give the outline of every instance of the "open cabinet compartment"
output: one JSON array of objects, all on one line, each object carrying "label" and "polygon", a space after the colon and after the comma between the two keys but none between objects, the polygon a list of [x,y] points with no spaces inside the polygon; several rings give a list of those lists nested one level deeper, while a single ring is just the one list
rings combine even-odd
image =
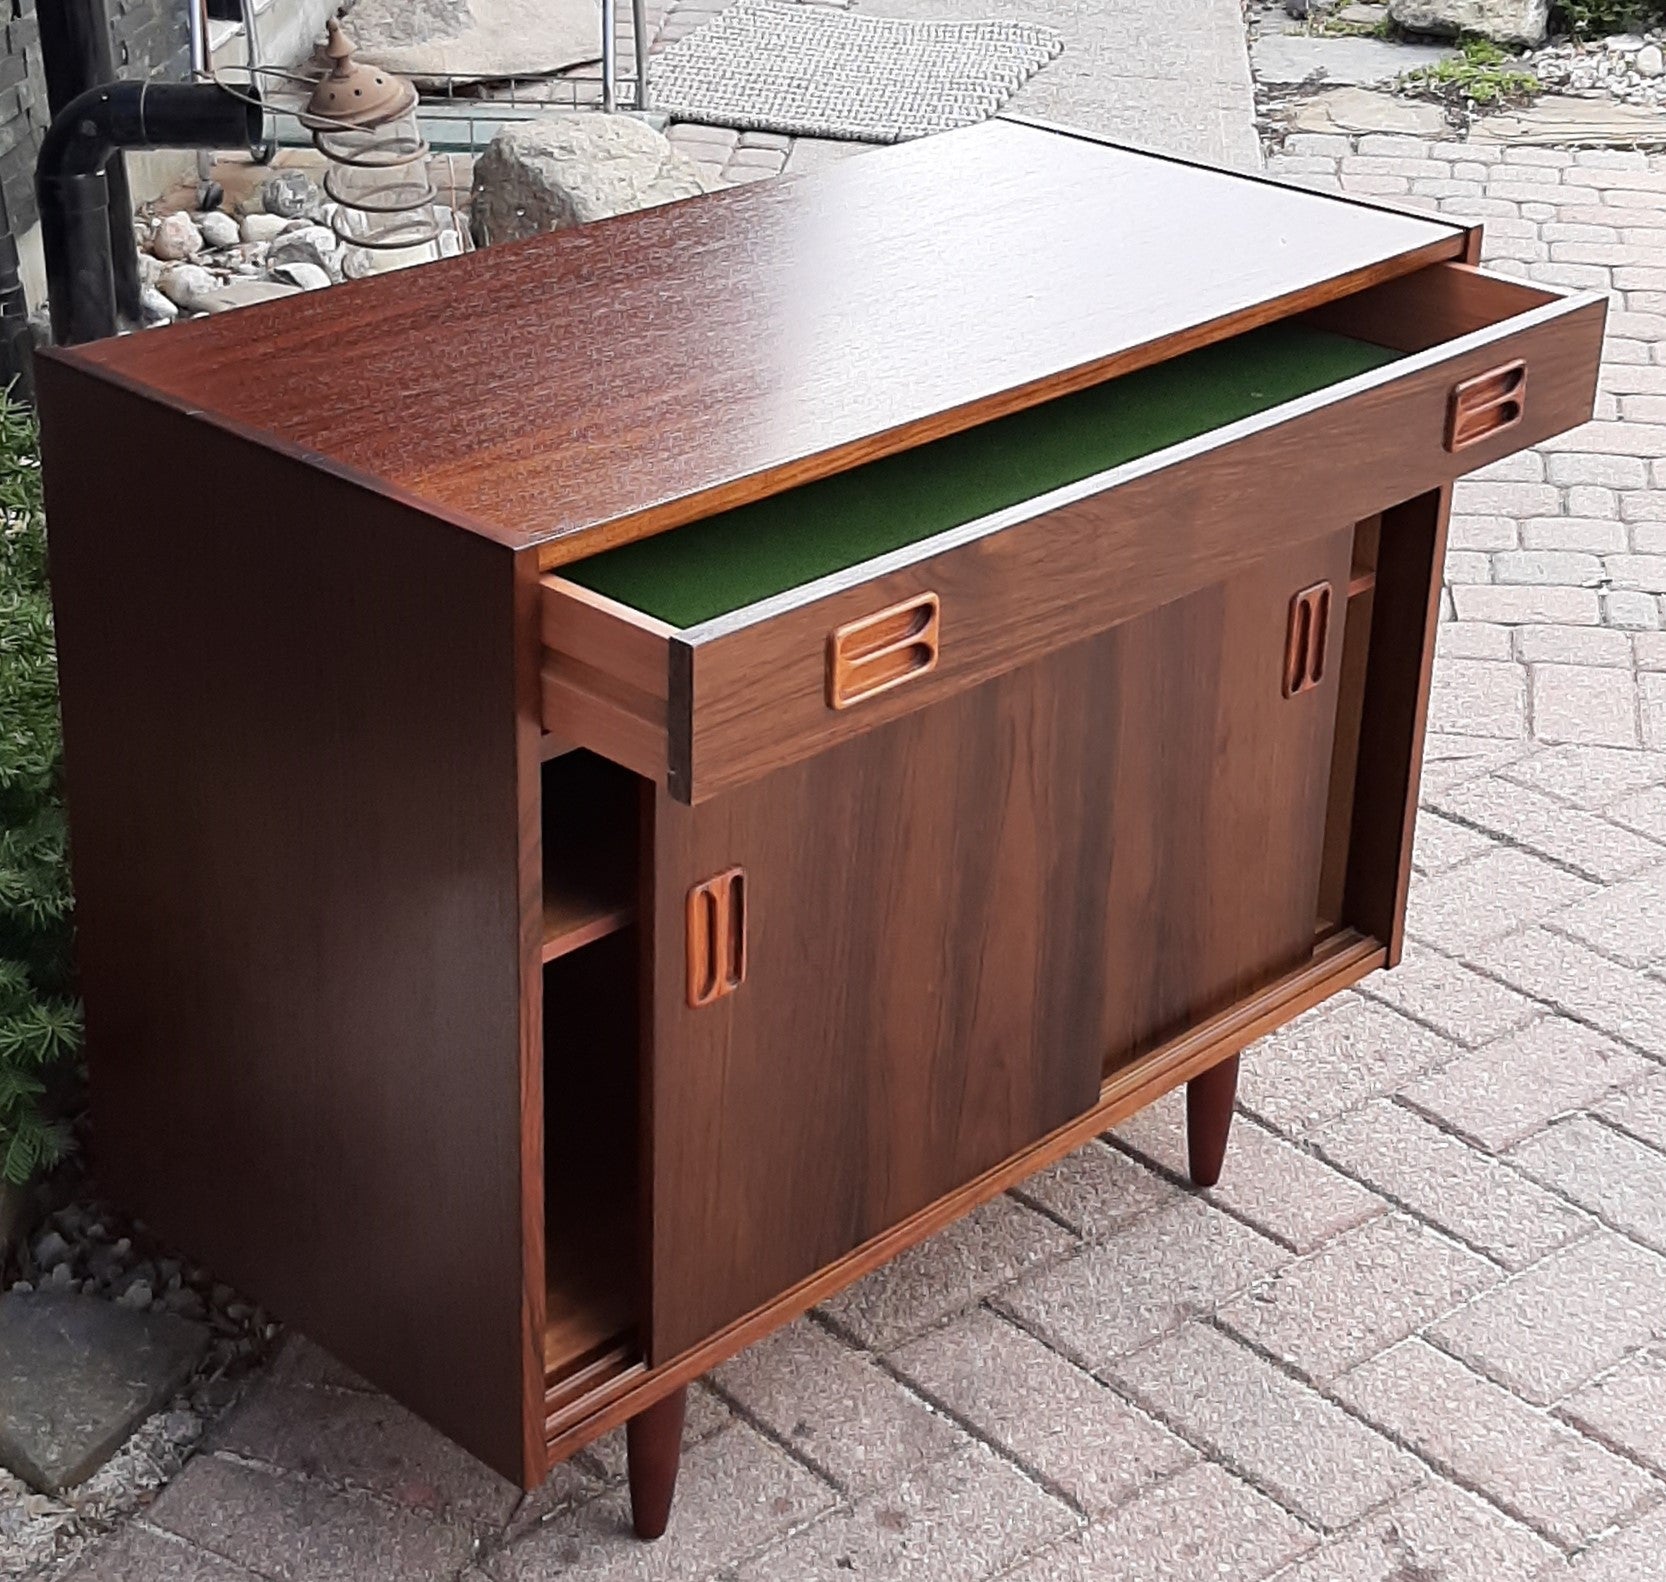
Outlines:
[{"label": "open cabinet compartment", "polygon": [[582,749],[551,756],[542,767],[544,1114],[546,1266],[545,1387],[552,1408],[612,1374],[635,1357],[642,1302],[640,1224],[640,1046],[642,946],[637,923],[643,783],[629,772]]}]

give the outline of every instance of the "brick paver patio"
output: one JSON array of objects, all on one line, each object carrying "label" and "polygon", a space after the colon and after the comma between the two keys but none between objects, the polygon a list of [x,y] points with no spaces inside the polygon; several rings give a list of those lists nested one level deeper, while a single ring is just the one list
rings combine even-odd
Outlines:
[{"label": "brick paver patio", "polygon": [[[672,1530],[658,1547],[628,1537],[620,1436],[601,1441],[525,1499],[298,1339],[151,1509],[85,1556],[74,1577],[94,1579],[692,1579],[973,1578],[1324,1582],[1641,1582],[1666,1575],[1666,570],[1666,160],[1638,154],[1294,137],[1274,169],[1488,219],[1490,261],[1517,274],[1615,291],[1599,423],[1459,486],[1406,962],[1247,1055],[1240,1116],[1221,1188],[1199,1195],[1180,1184],[1181,1115],[1170,1101],[979,1212],[711,1377],[698,1391]],[[794,164],[784,144],[687,132],[728,173]]]}]

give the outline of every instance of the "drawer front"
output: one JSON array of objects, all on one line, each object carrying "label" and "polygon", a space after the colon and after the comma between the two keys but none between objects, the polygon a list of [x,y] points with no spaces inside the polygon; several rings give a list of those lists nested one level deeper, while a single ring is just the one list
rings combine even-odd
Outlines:
[{"label": "drawer front", "polygon": [[1371,515],[1590,418],[1606,306],[1601,299],[1558,296],[1455,264],[1392,283],[1397,295],[1386,308],[1370,293],[1327,308],[1324,325],[1410,346],[1400,362],[1031,502],[693,628],[677,631],[554,575],[544,578],[545,727],[663,781],[677,799],[696,803],[1236,573],[1324,528]]}]

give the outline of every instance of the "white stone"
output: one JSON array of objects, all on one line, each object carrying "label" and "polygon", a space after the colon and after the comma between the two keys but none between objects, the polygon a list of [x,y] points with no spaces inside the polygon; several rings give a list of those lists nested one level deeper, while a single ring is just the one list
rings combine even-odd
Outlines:
[{"label": "white stone", "polygon": [[269,242],[285,230],[288,222],[283,217],[262,212],[251,212],[243,217],[240,228],[240,236],[245,243]]},{"label": "white stone", "polygon": [[159,292],[177,307],[192,310],[198,309],[202,300],[216,289],[219,283],[211,272],[199,265],[188,263],[177,263],[163,271],[158,283]]},{"label": "white stone", "polygon": [[179,308],[154,285],[146,283],[140,286],[140,304],[145,320],[150,323],[170,322],[178,318]]},{"label": "white stone", "polygon": [[305,263],[314,265],[333,278],[339,270],[339,240],[329,228],[316,225],[307,225],[297,229],[285,232],[272,242],[267,257],[270,268],[289,263]]},{"label": "white stone", "polygon": [[272,171],[258,190],[261,204],[266,213],[290,219],[315,215],[324,200],[319,187],[304,171],[292,168]]},{"label": "white stone", "polygon": [[187,213],[177,212],[165,216],[157,226],[150,243],[150,249],[154,256],[165,261],[177,261],[190,258],[202,250],[203,236]]},{"label": "white stone", "polygon": [[278,263],[271,271],[274,278],[308,291],[326,288],[332,283],[330,274],[319,265],[304,261]]},{"label": "white stone", "polygon": [[198,227],[203,240],[211,248],[229,248],[237,245],[240,239],[240,231],[237,222],[230,216],[220,211],[213,211],[201,215]]},{"label": "white stone", "polygon": [[1666,73],[1666,54],[1659,45],[1650,43],[1639,51],[1633,63],[1635,69],[1642,77],[1657,78]]},{"label": "white stone", "polygon": [[472,212],[476,238],[482,245],[521,238],[701,194],[705,187],[697,165],[650,126],[626,117],[606,117],[579,113],[553,116],[502,128],[474,167]]},{"label": "white stone", "polygon": [[1475,33],[1502,44],[1537,45],[1545,41],[1550,0],[1390,0],[1389,13],[1394,22],[1411,31],[1446,36]]}]

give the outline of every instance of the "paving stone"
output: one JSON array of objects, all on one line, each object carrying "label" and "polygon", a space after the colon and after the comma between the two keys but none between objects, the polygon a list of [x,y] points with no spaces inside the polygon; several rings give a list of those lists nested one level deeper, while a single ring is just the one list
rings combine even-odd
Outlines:
[{"label": "paving stone", "polygon": [[1447,619],[1437,627],[1437,656],[1442,658],[1508,661],[1515,657],[1513,635],[1519,629],[1478,622],[1462,623]]},{"label": "paving stone", "polygon": [[1559,1018],[1548,1018],[1467,1054],[1438,1071],[1409,1082],[1400,1090],[1405,1099],[1430,1118],[1468,1137],[1490,1152],[1501,1153],[1563,1116],[1601,1101],[1610,1093],[1639,1079],[1646,1068],[1641,1058],[1589,1029]]},{"label": "paving stone", "polygon": [[1661,1150],[1666,1150],[1666,1073],[1654,1072],[1634,1085],[1612,1095],[1594,1111],[1611,1124]]},{"label": "paving stone", "polygon": [[1533,1137],[1512,1152],[1510,1159],[1524,1173],[1568,1197],[1610,1225],[1659,1252],[1666,1252],[1666,1154],[1584,1116],[1577,1116]]},{"label": "paving stone", "polygon": [[1449,523],[1448,546],[1452,549],[1490,552],[1517,548],[1519,541],[1519,523],[1513,516],[1463,515],[1454,514]]},{"label": "paving stone", "polygon": [[[1443,658],[1437,665],[1430,707],[1431,728],[1515,739],[1525,734],[1525,676],[1516,665]],[[1513,617],[1476,608],[1467,612],[1460,606],[1464,619],[1508,621]],[[1470,596],[1519,591],[1473,587],[1456,589],[1454,595]]]},{"label": "paving stone", "polygon": [[138,1312],[94,1297],[71,1294],[7,1292],[0,1295],[0,1465],[42,1492],[55,1493],[82,1482],[116,1450],[139,1423],[183,1386],[208,1343],[204,1327],[164,1313]]},{"label": "paving stone", "polygon": [[1278,1574],[1273,1582],[1502,1582],[1506,1579],[1536,1577],[1559,1553],[1543,1539],[1463,1489],[1446,1482],[1430,1482],[1378,1512],[1345,1535]]},{"label": "paving stone", "polygon": [[1144,1212],[1172,1200],[1180,1189],[1103,1141],[1097,1139],[1024,1182],[1018,1195],[1047,1209],[1088,1240],[1101,1240]]},{"label": "paving stone", "polygon": [[1286,1136],[1298,1137],[1414,1077],[1453,1060],[1461,1051],[1445,1039],[1376,1002],[1358,997],[1304,1016],[1247,1050],[1240,1080],[1239,1104],[1267,1125]]},{"label": "paving stone", "polygon": [[1540,1005],[1429,948],[1410,942],[1399,966],[1373,974],[1361,984],[1362,992],[1433,1028],[1440,1035],[1466,1047],[1475,1047],[1523,1026],[1544,1013]]},{"label": "paving stone", "polygon": [[[1662,861],[1666,848],[1615,826],[1597,814],[1569,805],[1500,776],[1484,776],[1432,793],[1430,801],[1453,818],[1510,841],[1606,883],[1630,875]],[[1624,634],[1610,633],[1623,641]]]},{"label": "paving stone", "polygon": [[[683,1453],[732,1425],[734,1418],[727,1404],[701,1380],[691,1387],[688,1397],[682,1441]],[[625,1428],[621,1426],[589,1444],[580,1454],[587,1461],[594,1464],[600,1476],[613,1483],[622,1482],[627,1474],[627,1438]]]},{"label": "paving stone", "polygon": [[1421,1340],[1414,1337],[1336,1380],[1331,1387],[1338,1399],[1519,1520],[1565,1548],[1580,1546],[1614,1523],[1631,1517],[1666,1491],[1654,1478]]},{"label": "paving stone", "polygon": [[195,1457],[150,1510],[150,1523],[278,1582],[361,1582],[368,1577],[398,1577],[404,1582],[450,1581],[472,1555],[473,1539],[464,1529],[387,1505],[360,1494],[342,1493],[310,1481],[211,1455]]},{"label": "paving stone", "polygon": [[1656,786],[1615,803],[1605,814],[1609,819],[1632,830],[1638,831],[1660,842],[1666,842],[1666,787]]},{"label": "paving stone", "polygon": [[522,1492],[385,1396],[305,1388],[266,1381],[252,1391],[212,1434],[212,1447],[335,1484],[362,1488],[394,1503],[491,1525],[506,1523],[520,1499]]},{"label": "paving stone", "polygon": [[[1297,1253],[1308,1253],[1328,1239],[1385,1211],[1385,1205],[1365,1189],[1242,1114],[1234,1119],[1221,1181],[1204,1195]],[[1140,1113],[1148,1122],[1137,1143],[1157,1164],[1181,1174],[1186,1170],[1183,1090],[1178,1089]]]},{"label": "paving stone", "polygon": [[923,1464],[946,1456],[965,1443],[965,1435],[946,1418],[930,1410],[870,1360],[849,1349],[813,1323],[802,1320],[742,1352],[714,1375],[716,1384],[754,1419],[762,1422],[849,1494],[864,1495],[893,1483]]},{"label": "paving stone", "polygon": [[1216,1466],[1202,1464],[1177,1475],[1123,1506],[1070,1542],[1057,1546],[1010,1574],[1009,1582],[1188,1582],[1209,1578],[1227,1582],[1258,1582],[1313,1545],[1314,1534],[1271,1500]]},{"label": "paving stone", "polygon": [[1063,1227],[1005,1195],[983,1205],[927,1241],[907,1251],[828,1302],[822,1310],[866,1346],[885,1351],[954,1312],[971,1305],[1044,1260],[1058,1257],[1077,1243]]},{"label": "paving stone", "polygon": [[1415,868],[1424,873],[1437,873],[1485,852],[1492,845],[1487,836],[1444,817],[1428,808],[1422,808],[1418,814],[1414,839],[1413,862]]},{"label": "paving stone", "polygon": [[1570,665],[1544,664],[1530,667],[1532,726],[1536,739],[1553,743],[1566,742],[1626,747],[1639,744],[1636,684],[1629,670]]},{"label": "paving stone", "polygon": [[1498,770],[1507,778],[1545,792],[1578,806],[1594,810],[1648,787],[1666,782],[1666,754],[1637,752],[1605,747],[1562,746],[1521,758]]},{"label": "paving stone", "polygon": [[1085,1367],[1096,1368],[1205,1312],[1279,1266],[1289,1255],[1276,1244],[1199,1198],[1184,1197],[1135,1221],[1108,1242],[1088,1248],[1073,1258],[1026,1279],[994,1299],[997,1307]]},{"label": "paving stone", "polygon": [[947,1460],[917,1470],[885,1492],[872,1495],[848,1511],[837,1511],[738,1569],[738,1582],[776,1582],[789,1575],[796,1582],[844,1582],[845,1578],[935,1579],[947,1576],[972,1582],[989,1576],[1078,1525],[1074,1514],[982,1444],[970,1445]]},{"label": "paving stone", "polygon": [[1609,1034],[1666,1058],[1666,984],[1616,964],[1575,941],[1543,929],[1537,929],[1495,943],[1478,954],[1477,965],[1526,993],[1543,998]]},{"label": "paving stone", "polygon": [[[1458,618],[1514,625],[1552,623],[1596,626],[1601,616],[1597,594],[1589,588],[1524,586],[1469,586],[1452,590]],[[1484,676],[1477,673],[1462,677],[1463,692],[1444,711],[1431,717],[1445,721],[1468,718],[1472,721],[1491,720],[1495,723],[1486,734],[1517,734],[1503,728],[1514,719],[1519,700],[1512,692],[1505,675]],[[1442,723],[1439,728],[1479,730],[1478,724]]]},{"label": "paving stone", "polygon": [[1429,1333],[1434,1342],[1523,1398],[1540,1405],[1553,1404],[1635,1350],[1666,1335],[1666,1259],[1614,1233],[1600,1230],[1554,1253],[1437,1324]]},{"label": "paving stone", "polygon": [[1592,1229],[1590,1219],[1495,1159],[1476,1150],[1391,1101],[1382,1100],[1317,1132],[1311,1141],[1325,1156],[1458,1240],[1515,1271]]},{"label": "paving stone", "polygon": [[1112,1365],[1108,1375],[1123,1390],[1194,1443],[1304,1519],[1328,1531],[1339,1531],[1374,1507],[1420,1482],[1424,1471],[1416,1461],[1328,1401],[1207,1324],[1195,1323]]},{"label": "paving stone", "polygon": [[487,1562],[487,1571],[502,1582],[636,1582],[696,1579],[741,1560],[832,1507],[836,1497],[827,1485],[744,1425],[736,1425],[707,1439],[683,1455],[669,1527],[663,1540],[645,1545],[631,1531],[628,1495],[619,1489],[567,1512],[530,1533]]},{"label": "paving stone", "polygon": [[1178,1438],[1032,1336],[989,1311],[975,1311],[893,1354],[892,1363],[917,1387],[1092,1515],[1109,1510],[1140,1490],[1196,1460],[1195,1453]]},{"label": "paving stone", "polygon": [[1220,1320],[1232,1331],[1321,1386],[1358,1363],[1460,1306],[1498,1281],[1498,1271],[1479,1256],[1402,1214],[1374,1221],[1332,1241],[1312,1256],[1286,1268],[1219,1310]]},{"label": "paving stone", "polygon": [[1604,1376],[1568,1398],[1558,1409],[1561,1415],[1590,1436],[1648,1466],[1666,1478],[1666,1350],[1652,1348],[1632,1356]]},{"label": "paving stone", "polygon": [[1479,774],[1493,772],[1505,765],[1531,755],[1534,750],[1530,744],[1520,741],[1503,741],[1451,731],[1430,730],[1425,734],[1421,784],[1424,793],[1472,778]]},{"label": "paving stone", "polygon": [[1606,1537],[1577,1558],[1571,1570],[1572,1582],[1662,1582],[1666,1577],[1666,1506],[1661,1506],[1636,1522]]},{"label": "paving stone", "polygon": [[291,1332],[285,1336],[272,1362],[270,1376],[273,1382],[367,1392],[372,1392],[374,1387],[324,1350],[297,1333]]},{"label": "paving stone", "polygon": [[1602,579],[1604,564],[1598,556],[1568,551],[1548,550],[1519,550],[1492,555],[1490,562],[1497,582],[1508,584],[1589,587],[1596,586]]},{"label": "paving stone", "polygon": [[[1630,668],[1633,662],[1631,639],[1624,633],[1605,628],[1544,626],[1516,628],[1515,633],[1515,657],[1524,663],[1593,667]],[[1625,530],[1621,523],[1598,524],[1609,533],[1623,534]]]},{"label": "paving stone", "polygon": [[88,1551],[69,1572],[64,1582],[261,1582],[255,1572],[208,1553],[173,1536],[129,1522],[105,1542]]},{"label": "paving stone", "polygon": [[1435,876],[1420,877],[1411,885],[1406,926],[1413,937],[1460,954],[1572,905],[1594,893],[1596,886],[1524,851],[1503,848]]},{"label": "paving stone", "polygon": [[1638,683],[1643,745],[1652,749],[1666,749],[1666,675],[1647,675],[1639,678]]}]

